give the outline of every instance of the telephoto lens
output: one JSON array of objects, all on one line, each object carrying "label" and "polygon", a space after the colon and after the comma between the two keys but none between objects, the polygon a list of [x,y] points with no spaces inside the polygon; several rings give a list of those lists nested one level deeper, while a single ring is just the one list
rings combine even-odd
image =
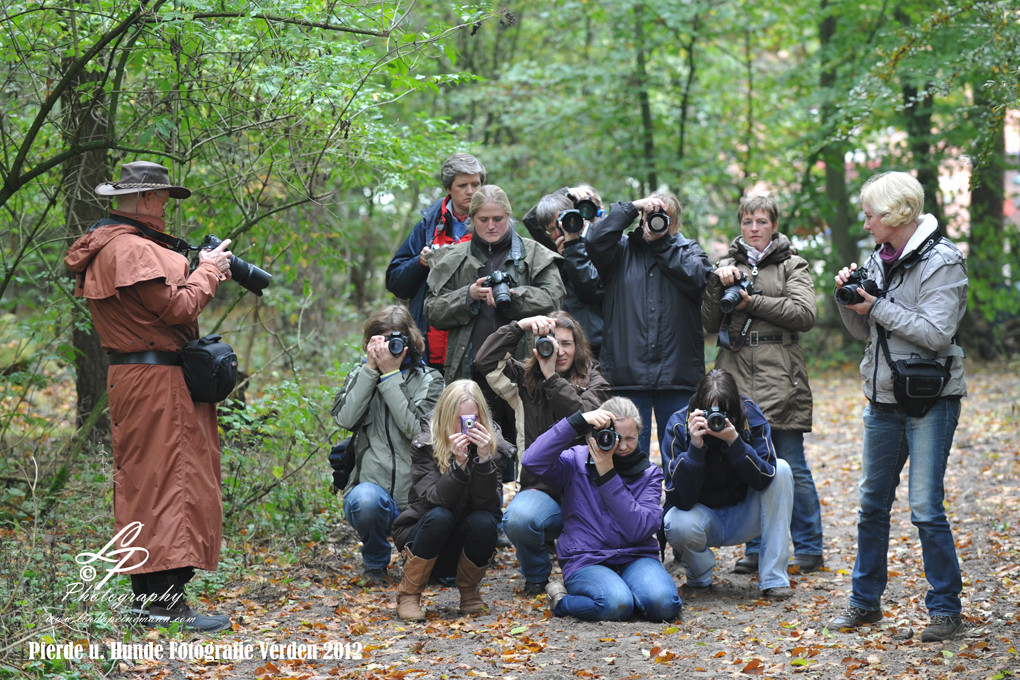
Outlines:
[{"label": "telephoto lens", "polygon": [[[232,255],[230,261],[231,279],[242,287],[258,296],[262,296],[265,288],[269,285],[272,275],[264,270],[243,260],[236,255]],[[207,250],[214,249],[221,243],[221,239],[211,234],[207,234],[198,248]]]},{"label": "telephoto lens", "polygon": [[597,206],[593,200],[589,199],[582,199],[575,202],[575,207],[583,218],[584,220],[591,221],[595,218],[598,212]]}]

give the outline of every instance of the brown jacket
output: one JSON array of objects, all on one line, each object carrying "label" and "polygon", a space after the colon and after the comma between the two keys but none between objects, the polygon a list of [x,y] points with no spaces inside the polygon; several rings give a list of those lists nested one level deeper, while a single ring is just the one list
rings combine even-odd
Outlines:
[{"label": "brown jacket", "polygon": [[[761,407],[772,429],[810,432],[812,427],[812,397],[803,352],[799,344],[799,335],[814,327],[816,315],[816,300],[808,262],[797,255],[786,236],[778,234],[772,249],[755,269],[748,264],[746,253],[734,238],[728,256],[716,266],[737,266],[763,294],[751,295],[748,308],[730,314],[728,328],[731,342],[737,343],[749,315],[752,319],[748,334],[742,347],[735,351],[720,346],[716,358],[716,368],[726,369],[734,375],[740,392],[750,397]],[[711,333],[719,332],[723,316],[717,305],[724,289],[715,273],[709,275],[702,306],[702,319],[705,331]],[[754,344],[757,337],[771,338],[782,337],[781,341]]]},{"label": "brown jacket", "polygon": [[502,502],[500,474],[509,451],[509,445],[502,437],[496,425],[495,437],[497,444],[496,454],[488,461],[480,463],[475,459],[470,460],[466,471],[452,464],[444,473],[440,472],[434,457],[433,447],[428,443],[431,439],[430,414],[422,418],[420,433],[413,438],[411,448],[412,470],[412,485],[407,505],[393,523],[391,531],[393,540],[398,551],[402,551],[415,524],[433,507],[443,507],[452,511],[458,523],[470,512],[476,510],[487,510],[498,516]]},{"label": "brown jacket", "polygon": [[[610,396],[610,384],[603,378],[596,364],[590,368],[588,385],[577,387],[558,373],[538,383],[532,394],[525,385],[525,364],[512,356],[526,333],[517,322],[511,322],[496,330],[479,349],[475,358],[475,374],[485,377],[493,391],[510,405],[515,415],[517,437],[516,446],[521,456],[537,437],[552,427],[556,422],[577,412],[594,410]],[[536,476],[522,468],[520,474],[521,489],[538,488],[559,500],[559,494],[540,482]],[[584,443],[581,438],[575,443]]]},{"label": "brown jacket", "polygon": [[[220,453],[215,404],[192,402],[179,366],[136,364],[109,367],[108,386],[114,461],[114,511],[117,532],[134,521],[144,525],[134,545],[149,550],[147,561],[134,573],[145,573],[189,566],[210,570],[217,567],[222,533],[222,511],[220,489]],[[190,276],[187,258],[137,234],[139,229],[124,224],[100,227],[84,235],[71,246],[65,258],[66,265],[79,276],[74,294],[87,299],[101,344],[107,351],[178,351],[185,341],[199,337],[197,317],[219,286],[219,272],[212,263],[201,263]],[[161,221],[149,225],[162,230]]]}]

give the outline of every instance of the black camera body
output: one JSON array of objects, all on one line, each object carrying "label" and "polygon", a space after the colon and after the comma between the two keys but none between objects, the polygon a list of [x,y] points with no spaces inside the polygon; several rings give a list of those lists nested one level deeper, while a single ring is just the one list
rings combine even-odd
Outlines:
[{"label": "black camera body", "polygon": [[389,351],[394,356],[398,356],[410,345],[408,337],[404,335],[399,331],[394,331],[384,337]]},{"label": "black camera body", "polygon": [[[258,296],[263,296],[263,290],[269,285],[272,275],[260,268],[243,260],[236,255],[232,255],[230,261],[230,270],[232,279],[244,288]],[[211,234],[207,234],[199,246],[200,250],[211,250],[220,245],[222,240]]]},{"label": "black camera body", "polygon": [[714,432],[720,432],[725,429],[728,415],[725,410],[720,409],[718,406],[712,406],[705,410],[705,416],[707,421],[707,425],[710,430]]},{"label": "black camera body", "polygon": [[556,345],[554,336],[549,335],[535,337],[534,345],[535,349],[540,357],[547,358],[553,355],[556,351]]},{"label": "black camera body", "polygon": [[607,427],[596,430],[593,434],[593,438],[597,447],[603,451],[608,452],[614,449],[621,438],[620,434],[616,430],[612,421]]},{"label": "black camera body", "polygon": [[864,301],[864,298],[859,294],[858,290],[862,288],[869,294],[876,297],[880,297],[881,291],[878,285],[873,279],[867,278],[867,272],[863,269],[856,269],[851,272],[846,284],[841,287],[834,287],[834,298],[836,302],[845,305],[850,305],[859,303]]},{"label": "black camera body", "polygon": [[581,211],[577,209],[568,209],[560,212],[559,219],[560,225],[564,232],[573,234],[582,232],[585,223],[585,219]]},{"label": "black camera body", "polygon": [[483,281],[483,286],[491,288],[495,305],[502,311],[510,305],[512,296],[511,291],[511,287],[517,284],[510,275],[501,270],[495,270]]},{"label": "black camera body", "polygon": [[646,217],[646,222],[650,231],[657,234],[665,232],[669,229],[671,222],[671,218],[665,210],[661,208],[649,213]]},{"label": "black camera body", "polygon": [[741,278],[729,286],[725,288],[719,302],[719,308],[722,313],[730,315],[740,303],[742,298],[740,294],[741,289],[745,291],[750,295],[754,294],[753,285],[751,281],[745,274],[741,273]]}]

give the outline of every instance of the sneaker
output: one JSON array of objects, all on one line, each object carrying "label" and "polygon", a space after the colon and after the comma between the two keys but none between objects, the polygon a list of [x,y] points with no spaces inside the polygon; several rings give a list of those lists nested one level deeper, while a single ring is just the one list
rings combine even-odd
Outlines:
[{"label": "sneaker", "polygon": [[522,595],[525,597],[530,598],[540,595],[546,592],[546,587],[550,581],[547,580],[542,582],[526,582],[522,591]]},{"label": "sneaker", "polygon": [[732,573],[741,574],[752,574],[758,572],[759,558],[758,553],[748,553],[736,562],[732,571]]},{"label": "sneaker", "polygon": [[766,598],[771,600],[780,601],[789,599],[793,597],[794,593],[793,589],[789,587],[774,587],[765,589],[762,591],[762,595]]},{"label": "sneaker", "polygon": [[824,557],[821,555],[796,555],[789,561],[789,566],[799,568],[799,573],[804,574],[817,571],[824,566]]},{"label": "sneaker", "polygon": [[182,630],[214,633],[229,628],[232,624],[228,616],[220,615],[203,615],[186,606],[182,607],[166,608],[153,605],[149,610],[147,625],[153,627],[168,627],[174,623],[180,623]]},{"label": "sneaker", "polygon": [[936,615],[931,617],[931,622],[922,634],[921,639],[922,642],[928,642],[949,640],[962,634],[965,630],[965,626],[961,618],[957,617],[942,615]]},{"label": "sneaker", "polygon": [[841,614],[827,624],[827,627],[830,631],[835,630],[841,631],[852,630],[863,624],[872,624],[880,621],[883,617],[881,610],[866,610],[852,605],[848,605]]},{"label": "sneaker", "polygon": [[547,597],[547,602],[549,610],[555,613],[555,608],[558,603],[567,593],[565,586],[562,582],[556,581],[551,581],[545,586],[545,590]]}]

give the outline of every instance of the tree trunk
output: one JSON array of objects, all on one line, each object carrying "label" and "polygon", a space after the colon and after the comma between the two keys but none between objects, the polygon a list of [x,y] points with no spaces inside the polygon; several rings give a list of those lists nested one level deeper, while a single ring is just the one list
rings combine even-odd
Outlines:
[{"label": "tree trunk", "polygon": [[[65,209],[65,231],[69,242],[84,233],[92,223],[106,215],[107,211],[92,191],[95,186],[112,178],[106,150],[102,149],[71,157],[63,166],[63,189]],[[64,137],[69,146],[103,138],[108,135],[109,129],[105,99],[101,87],[91,87],[103,78],[103,74],[83,71],[78,82],[68,88],[61,101],[65,111],[64,126]],[[106,389],[107,359],[89,318],[87,323],[76,323],[72,335],[75,358],[77,401],[76,425],[81,428],[95,407],[101,403]],[[110,433],[109,414],[103,413],[96,419],[92,435],[99,437]]]},{"label": "tree trunk", "polygon": [[639,102],[642,118],[643,155],[648,187],[646,192],[655,192],[658,188],[655,158],[653,123],[650,105],[648,77],[646,67],[644,20],[644,7],[641,3],[635,6],[636,75]]}]

